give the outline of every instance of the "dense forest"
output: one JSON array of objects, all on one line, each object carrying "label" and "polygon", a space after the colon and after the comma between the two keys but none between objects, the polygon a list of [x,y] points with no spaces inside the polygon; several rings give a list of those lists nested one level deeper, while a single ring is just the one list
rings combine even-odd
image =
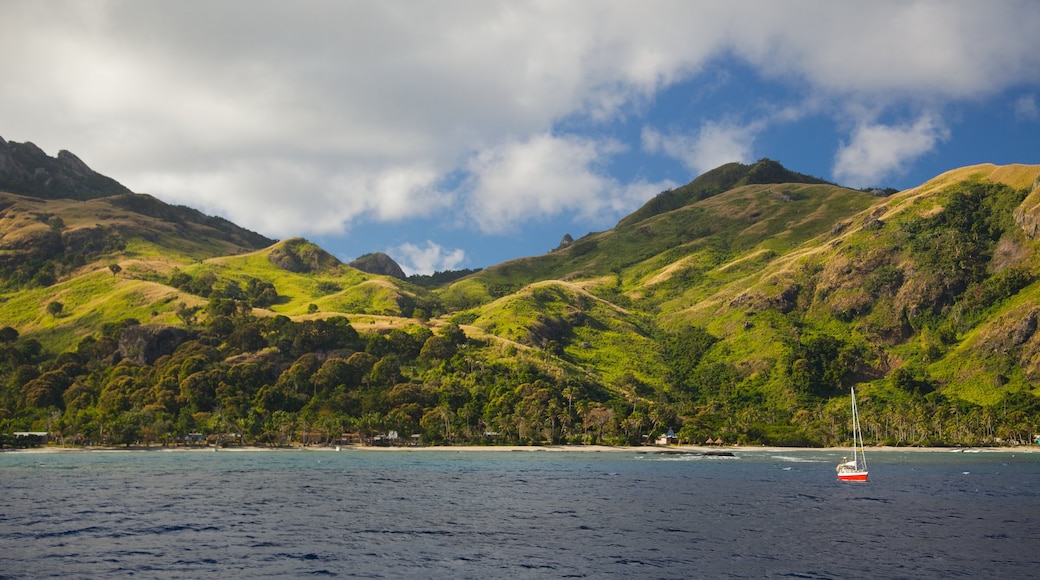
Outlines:
[{"label": "dense forest", "polygon": [[[815,446],[839,445],[848,440],[849,410],[829,396],[846,381],[850,354],[834,341],[819,336],[798,344],[791,354],[790,368],[805,376],[807,391],[797,412],[772,408],[762,396],[741,386],[738,370],[729,365],[700,361],[717,339],[698,327],[689,327],[680,335],[661,337],[674,387],[658,393],[629,374],[618,380],[629,384],[602,385],[564,370],[554,343],[535,350],[468,338],[458,324],[448,323],[435,330],[417,320],[388,332],[359,333],[343,315],[295,322],[284,316],[255,317],[249,301],[261,300],[266,288],[254,296],[229,297],[217,290],[202,311],[181,306],[188,327],[145,327],[131,319],[109,325],[97,336],[85,337],[75,349],[48,358],[34,339],[21,339],[10,326],[0,330],[3,422],[6,432],[46,430],[62,445],[177,445],[206,443],[223,445],[366,444],[645,444],[671,429],[683,443]],[[904,371],[891,377],[895,397],[867,397],[860,404],[865,436],[872,443],[894,445],[973,445],[1029,442],[1040,410],[1040,400],[1029,394],[1011,394],[995,406],[984,407],[949,398]],[[616,394],[627,389],[640,395],[631,399]]]}]

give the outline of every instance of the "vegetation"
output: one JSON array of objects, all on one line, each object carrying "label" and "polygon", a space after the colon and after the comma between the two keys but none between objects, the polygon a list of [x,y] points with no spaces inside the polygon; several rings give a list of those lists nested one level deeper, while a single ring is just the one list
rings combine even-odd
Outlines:
[{"label": "vegetation", "polygon": [[729,164],[651,202],[612,229],[572,240],[549,253],[478,270],[404,279],[351,269],[304,239],[267,244],[231,226],[147,199],[29,202],[15,195],[7,198],[0,250],[0,431],[48,431],[68,444],[168,444],[208,437],[215,443],[275,445],[383,440],[391,432],[429,444],[581,443],[642,444],[673,428],[681,441],[810,446],[848,443],[848,389],[856,385],[867,442],[894,445],[974,445],[1030,441],[1040,429],[1040,318],[1035,207],[1037,166],[975,167],[951,172],[913,190],[882,196],[827,184],[765,160],[752,166]]}]

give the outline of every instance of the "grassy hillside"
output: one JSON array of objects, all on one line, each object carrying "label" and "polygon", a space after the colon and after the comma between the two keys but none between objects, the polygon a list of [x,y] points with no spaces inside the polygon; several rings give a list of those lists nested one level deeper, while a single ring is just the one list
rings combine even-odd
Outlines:
[{"label": "grassy hillside", "polygon": [[[142,323],[176,324],[178,306],[204,307],[212,294],[235,296],[261,280],[278,294],[258,308],[258,314],[300,316],[317,312],[368,313],[410,317],[416,305],[434,309],[427,292],[390,277],[365,274],[346,266],[315,245],[299,238],[276,243],[218,218],[207,217],[191,209],[166,205],[148,196],[129,194],[89,200],[44,200],[0,192],[0,319],[26,337],[40,341],[48,351],[59,352],[72,347],[81,339],[127,317]],[[49,303],[62,304],[61,312],[54,316],[46,310]]]},{"label": "grassy hillside", "polygon": [[[869,440],[896,444],[1022,441],[1040,428],[1040,251],[1040,166],[972,166],[945,173],[918,187],[884,197],[829,184],[764,160],[751,166],[729,164],[658,197],[610,230],[590,234],[546,254],[506,262],[439,285],[365,273],[341,263],[318,246],[298,238],[267,244],[218,220],[136,196],[76,202],[0,196],[0,264],[4,269],[0,316],[19,336],[7,349],[2,409],[24,425],[42,420],[36,411],[55,407],[75,430],[96,423],[102,408],[117,409],[108,421],[138,413],[150,420],[179,418],[180,429],[218,428],[212,421],[265,440],[291,440],[309,429],[420,432],[432,442],[505,440],[636,443],[663,427],[675,428],[688,442],[709,438],[752,443],[830,446],[846,439],[848,387],[858,385]],[[165,326],[187,330],[158,358],[143,355]],[[104,407],[113,388],[120,405]]]},{"label": "grassy hillside", "polygon": [[[691,291],[667,306],[674,325],[691,324],[702,326],[735,347],[728,363],[777,367],[777,349],[767,345],[789,344],[780,352],[797,353],[822,336],[834,343],[833,356],[848,355],[847,381],[870,380],[879,387],[892,383],[985,405],[1001,400],[1011,391],[1036,393],[1037,374],[1029,360],[1039,340],[1029,323],[1037,290],[1036,242],[1015,224],[1015,216],[1039,172],[1037,167],[999,168],[980,166],[950,172],[915,189],[899,193],[841,223],[821,239],[777,257],[759,271],[711,292]],[[994,347],[995,337],[1002,337],[1002,346]],[[740,338],[753,333],[754,339]]]},{"label": "grassy hillside", "polygon": [[[561,249],[546,255],[515,260],[487,268],[451,285],[440,293],[448,307],[468,308],[512,292],[533,280],[593,281],[603,285],[602,292],[615,291],[662,299],[672,291],[666,282],[675,278],[674,284],[682,284],[683,277],[752,254],[764,253],[772,257],[831,229],[836,222],[879,201],[875,196],[831,185],[776,184],[739,187],[677,209],[652,216],[635,223],[624,221],[612,230],[590,234]],[[740,275],[738,269],[719,272],[728,275]]]}]

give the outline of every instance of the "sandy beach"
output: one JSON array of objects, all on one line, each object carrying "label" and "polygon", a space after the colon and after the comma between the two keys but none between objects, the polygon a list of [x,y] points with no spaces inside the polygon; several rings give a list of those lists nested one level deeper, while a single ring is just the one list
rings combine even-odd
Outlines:
[{"label": "sandy beach", "polygon": [[[817,448],[749,446],[610,446],[602,445],[490,446],[465,445],[453,446],[370,446],[354,445],[328,446],[259,447],[255,446],[231,447],[136,446],[126,447],[65,447],[50,445],[45,447],[22,449],[3,449],[0,453],[42,453],[115,452],[229,452],[233,453],[244,452],[296,451],[317,452],[388,452],[416,453],[447,452],[457,453],[470,452],[551,452],[618,453],[675,453],[710,454],[752,452],[785,452],[842,451],[851,449],[847,447]],[[992,452],[1040,453],[1040,445],[1026,446],[986,447],[895,447],[888,446],[866,447],[867,452],[944,452],[948,453],[961,452],[971,453]]]}]

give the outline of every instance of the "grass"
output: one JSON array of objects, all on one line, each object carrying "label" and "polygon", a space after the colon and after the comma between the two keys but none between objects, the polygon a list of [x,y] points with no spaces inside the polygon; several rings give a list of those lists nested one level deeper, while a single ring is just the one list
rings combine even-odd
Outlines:
[{"label": "grass", "polygon": [[[180,301],[203,305],[206,300],[165,286],[174,267],[194,277],[212,272],[220,285],[257,279],[274,284],[280,300],[263,313],[303,317],[345,313],[364,328],[394,329],[413,307],[433,304],[446,313],[438,322],[456,320],[544,361],[545,338],[552,337],[561,347],[556,362],[574,372],[590,374],[609,385],[622,384],[631,376],[655,390],[664,389],[668,370],[652,336],[659,329],[670,333],[690,324],[703,327],[720,340],[707,357],[738,369],[747,388],[760,390],[777,402],[789,397],[779,363],[803,333],[821,333],[871,348],[870,361],[881,373],[904,364],[925,365],[946,394],[990,405],[1008,390],[1031,389],[1040,381],[1040,337],[1003,352],[992,347],[997,337],[1007,337],[1031,306],[1040,303],[1040,286],[1034,284],[1007,301],[977,315],[980,323],[937,352],[920,327],[908,339],[880,337],[903,323],[909,282],[886,295],[871,275],[883,267],[914,273],[901,224],[943,209],[946,188],[964,179],[999,179],[1015,187],[1030,187],[1040,173],[1040,166],[975,166],[946,173],[917,188],[884,199],[827,184],[744,185],[672,208],[667,198],[612,230],[587,235],[563,249],[496,265],[431,291],[389,277],[370,275],[342,265],[305,240],[289,240],[261,250],[230,255],[232,244],[211,238],[191,239],[196,230],[163,226],[150,238],[128,236],[125,248],[49,288],[30,288],[0,296],[0,318],[23,334],[40,339],[48,349],[61,350],[107,323],[133,316],[142,322],[178,323],[174,311]],[[1038,268],[1037,243],[1021,234],[1004,260],[1021,267]],[[281,269],[269,258],[275,249],[315,259],[316,268],[302,273]],[[87,207],[71,205],[66,227],[86,225]],[[128,211],[110,209],[112,223],[134,221]],[[60,316],[47,315],[46,304],[57,299],[65,305]],[[935,327],[952,317],[950,309],[934,314]],[[106,266],[116,260],[124,269],[114,276]],[[44,225],[30,220],[20,224],[24,231]],[[1040,201],[1030,197],[1021,208],[1040,207]],[[917,272],[911,282],[932,280]],[[863,308],[844,319],[842,310]]]}]

